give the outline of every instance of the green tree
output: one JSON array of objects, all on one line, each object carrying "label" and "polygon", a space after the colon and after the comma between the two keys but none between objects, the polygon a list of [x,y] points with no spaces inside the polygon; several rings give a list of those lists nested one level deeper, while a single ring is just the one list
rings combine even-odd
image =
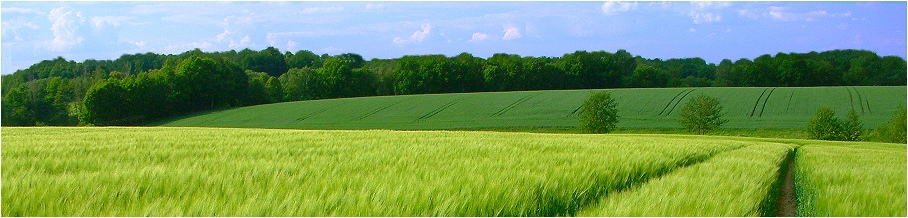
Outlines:
[{"label": "green tree", "polygon": [[878,141],[894,143],[901,143],[903,144],[908,143],[906,140],[906,109],[902,107],[895,111],[894,115],[891,119],[877,127],[873,132],[873,140]]},{"label": "green tree", "polygon": [[857,112],[853,109],[851,109],[847,117],[848,118],[844,123],[843,121],[842,139],[848,141],[858,141],[863,140],[863,123],[859,119]]},{"label": "green tree", "polygon": [[822,107],[817,110],[814,116],[808,121],[806,129],[809,137],[812,139],[827,140],[843,140],[843,124],[840,120],[836,118],[834,111],[828,107]]},{"label": "green tree", "polygon": [[633,75],[629,79],[629,87],[638,87],[642,88],[659,87],[666,87],[668,83],[669,79],[669,75],[663,70],[647,65],[638,65],[636,69],[633,71]]},{"label": "green tree", "polygon": [[89,89],[83,102],[84,108],[83,113],[79,117],[81,123],[99,125],[118,125],[126,116],[125,110],[127,99],[124,95],[127,91],[115,80],[105,80],[94,85]]},{"label": "green tree", "polygon": [[722,118],[722,107],[720,104],[718,99],[701,94],[689,100],[679,111],[679,124],[689,131],[701,134],[718,129],[723,124],[728,121]]},{"label": "green tree", "polygon": [[591,133],[608,133],[615,129],[619,119],[616,100],[611,97],[610,92],[601,91],[593,93],[590,96],[583,104],[579,112],[579,120],[583,131]]}]

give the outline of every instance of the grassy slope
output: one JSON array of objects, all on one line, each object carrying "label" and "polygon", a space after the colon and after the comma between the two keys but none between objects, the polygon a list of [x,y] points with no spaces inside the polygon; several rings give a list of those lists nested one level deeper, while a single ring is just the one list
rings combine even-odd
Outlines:
[{"label": "grassy slope", "polygon": [[[552,91],[539,91],[389,96],[290,102],[246,107],[209,113],[163,123],[164,126],[199,126],[310,129],[554,129],[571,129],[578,125],[574,113],[592,90],[556,90]],[[728,123],[724,127],[736,129],[802,129],[807,121],[820,106],[831,106],[841,117],[852,108],[858,111],[867,128],[872,128],[888,119],[896,108],[906,104],[906,87],[824,87],[794,88],[780,87],[716,88],[697,88],[610,89],[619,102],[620,128],[629,129],[645,128],[650,129],[680,128],[676,121],[677,111],[689,98],[701,93],[716,97],[722,102]]]},{"label": "grassy slope", "polygon": [[676,167],[701,161],[718,152],[757,143],[728,140],[663,136],[542,134],[534,133],[351,131],[324,131],[188,128],[3,128],[2,215],[7,216],[493,216],[550,216],[571,214],[605,194],[662,174]]}]

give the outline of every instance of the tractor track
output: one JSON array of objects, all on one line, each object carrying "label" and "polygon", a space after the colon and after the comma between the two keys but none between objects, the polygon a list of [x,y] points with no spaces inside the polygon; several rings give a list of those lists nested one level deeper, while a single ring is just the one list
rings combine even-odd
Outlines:
[{"label": "tractor track", "polygon": [[756,101],[754,105],[751,113],[750,116],[752,118],[755,113],[755,111],[764,95],[769,88],[765,88],[761,94]]},{"label": "tractor track", "polygon": [[[669,108],[668,107],[672,105],[672,104],[675,100],[676,99],[683,94],[684,94],[689,91],[692,91],[692,89],[687,89],[685,90],[684,90],[675,95],[665,106],[662,110],[663,111],[660,111],[658,115],[663,115],[664,112],[665,114],[665,110]],[[679,101],[680,103],[680,98]]]},{"label": "tractor track", "polygon": [[768,94],[767,94],[766,98],[764,98],[763,106],[761,107],[761,111],[759,115],[759,117],[763,117],[762,116],[765,110],[766,105],[768,102],[768,100],[776,88],[772,88]]},{"label": "tractor track", "polygon": [[[696,90],[694,89],[690,89],[685,91],[687,91],[687,92],[677,100],[671,108],[663,115],[667,116],[670,115],[673,111],[680,103],[684,98],[694,91]],[[673,102],[669,102],[670,105]],[[667,107],[669,105],[666,105],[666,109]],[[660,115],[662,114],[661,112]],[[673,99],[674,101],[674,98]]]},{"label": "tractor track", "polygon": [[412,122],[417,122],[428,119],[454,105],[458,103],[464,99],[465,98],[461,98],[450,102],[440,107],[433,110],[417,119]]},{"label": "tractor track", "polygon": [[542,94],[543,93],[537,93],[535,94],[529,95],[517,100],[518,101],[513,102],[507,106],[499,110],[490,116],[491,117],[496,117],[500,116],[516,107],[517,106],[527,101],[532,98]]}]

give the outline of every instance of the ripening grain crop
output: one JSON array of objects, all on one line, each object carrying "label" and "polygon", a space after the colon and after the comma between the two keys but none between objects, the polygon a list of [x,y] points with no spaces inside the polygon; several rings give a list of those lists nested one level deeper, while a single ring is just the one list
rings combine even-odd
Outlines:
[{"label": "ripening grain crop", "polygon": [[570,215],[605,194],[665,173],[681,165],[693,164],[717,153],[754,143],[729,140],[630,135],[586,135],[473,132],[325,131],[195,128],[2,128],[2,216],[545,216]]},{"label": "ripening grain crop", "polygon": [[793,145],[772,143],[760,143],[731,151],[720,153],[701,163],[678,169],[657,179],[652,180],[637,187],[607,196],[597,204],[578,213],[582,216],[673,216],[689,217],[694,216],[760,216],[764,212],[761,204],[768,198],[776,197],[767,195],[778,178],[780,166],[786,158],[789,151],[793,149]]},{"label": "ripening grain crop", "polygon": [[798,200],[797,211],[799,216],[906,216],[906,174],[906,146],[902,144],[870,143],[841,143],[831,142],[820,144],[814,141],[813,144],[806,145],[799,148],[796,154],[796,163],[794,172],[795,188]]}]

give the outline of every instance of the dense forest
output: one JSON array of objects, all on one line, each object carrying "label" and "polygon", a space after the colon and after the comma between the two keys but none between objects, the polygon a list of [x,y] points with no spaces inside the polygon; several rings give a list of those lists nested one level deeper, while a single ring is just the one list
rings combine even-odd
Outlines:
[{"label": "dense forest", "polygon": [[512,54],[496,54],[486,60],[465,52],[453,57],[438,55],[405,56],[400,58],[364,60],[360,55],[350,53],[333,56],[316,54],[309,51],[286,52],[270,47],[260,51],[249,50],[220,52],[203,52],[197,49],[176,55],[163,55],[151,53],[124,55],[115,60],[87,60],[83,62],[68,61],[62,58],[42,61],[30,67],[2,77],[2,126],[83,125],[138,125],[160,119],[197,112],[234,107],[289,101],[366,96],[495,91],[645,87],[762,86],[906,86],[906,60],[895,56],[880,57],[872,51],[852,50],[764,55],[755,59],[723,60],[716,66],[698,58],[670,59],[648,59],[620,50],[614,53],[602,51],[579,51],[558,57],[524,57]]}]

